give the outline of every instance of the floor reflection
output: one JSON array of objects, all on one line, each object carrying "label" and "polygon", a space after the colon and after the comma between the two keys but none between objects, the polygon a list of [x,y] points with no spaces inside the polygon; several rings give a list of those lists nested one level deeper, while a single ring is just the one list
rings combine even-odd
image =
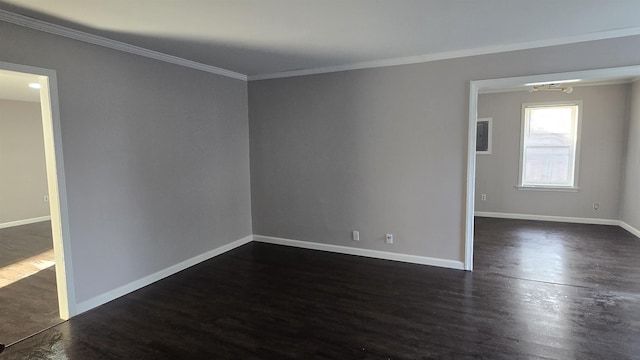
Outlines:
[{"label": "floor reflection", "polygon": [[53,249],[51,249],[25,259],[19,260],[14,263],[0,267],[0,288],[9,285],[55,265],[55,257]]},{"label": "floor reflection", "polygon": [[528,277],[543,281],[560,284],[567,284],[566,273],[566,252],[565,245],[562,238],[552,232],[540,230],[524,230],[515,232],[514,239],[520,248],[516,258],[520,265],[520,271]]},{"label": "floor reflection", "polygon": [[31,346],[29,349],[19,348],[15,346],[10,346],[2,355],[3,360],[33,359],[36,360],[74,360],[74,358],[69,356],[66,349],[65,339],[68,339],[71,332],[72,327],[70,323],[65,323],[38,335],[38,342],[31,338],[23,341]]}]

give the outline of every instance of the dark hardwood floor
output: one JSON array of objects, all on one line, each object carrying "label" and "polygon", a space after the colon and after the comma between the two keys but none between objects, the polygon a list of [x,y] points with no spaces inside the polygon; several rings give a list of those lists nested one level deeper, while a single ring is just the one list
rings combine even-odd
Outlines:
[{"label": "dark hardwood floor", "polygon": [[50,222],[46,221],[32,224],[0,229],[0,343],[10,344],[63,321],[59,317],[55,272],[54,267],[50,267],[14,282],[21,270],[30,264],[18,266],[17,263],[52,249],[52,239]]},{"label": "dark hardwood floor", "polygon": [[51,225],[50,220],[36,223],[0,229],[0,267],[3,267],[38,254],[53,248],[53,244],[51,232]]},{"label": "dark hardwood floor", "polygon": [[486,218],[476,218],[474,253],[475,270],[483,275],[506,277],[606,290],[640,292],[640,239],[620,227],[596,225]]},{"label": "dark hardwood floor", "polygon": [[72,319],[8,348],[0,359],[528,359],[640,359],[640,297],[637,262],[640,257],[640,240],[615,227],[575,225],[478,218],[476,238],[476,269],[474,273],[257,243],[251,243],[193,267]]}]

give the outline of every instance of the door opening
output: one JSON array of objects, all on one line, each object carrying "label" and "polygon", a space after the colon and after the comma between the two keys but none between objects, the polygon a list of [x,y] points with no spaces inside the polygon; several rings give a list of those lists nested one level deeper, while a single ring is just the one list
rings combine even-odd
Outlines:
[{"label": "door opening", "polygon": [[[0,62],[0,82],[4,74],[6,80],[12,76],[16,78],[23,77],[31,82],[32,87],[39,87],[39,93],[42,133],[44,140],[44,153],[46,172],[46,189],[43,194],[38,195],[44,203],[48,203],[50,222],[51,238],[53,242],[53,259],[55,263],[55,277],[57,294],[58,312],[61,320],[66,320],[75,314],[75,295],[73,287],[73,278],[69,240],[69,232],[65,180],[62,154],[59,111],[56,75],[55,71],[27,66]],[[12,344],[1,344],[5,339],[0,339],[0,352]],[[29,220],[38,220],[38,218],[33,218]],[[14,339],[13,343],[20,339]],[[42,220],[46,220],[44,216]]]},{"label": "door opening", "polygon": [[470,82],[468,141],[467,170],[466,205],[465,210],[465,270],[472,271],[473,267],[474,226],[476,171],[476,147],[478,104],[478,92],[485,91],[522,88],[532,84],[543,83],[581,80],[588,81],[593,81],[605,79],[628,78],[637,78],[640,74],[640,66],[627,66],[629,67],[611,68],[550,74],[483,80]]}]

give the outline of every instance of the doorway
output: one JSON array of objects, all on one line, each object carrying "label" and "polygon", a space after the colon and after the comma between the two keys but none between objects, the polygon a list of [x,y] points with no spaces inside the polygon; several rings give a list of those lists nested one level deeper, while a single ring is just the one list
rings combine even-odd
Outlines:
[{"label": "doorway", "polygon": [[640,66],[628,66],[630,67],[613,68],[584,71],[550,74],[476,81],[471,81],[470,86],[469,111],[468,140],[467,173],[466,203],[465,214],[465,270],[473,270],[474,225],[476,174],[476,139],[478,108],[478,96],[481,91],[487,91],[509,89],[523,89],[528,84],[570,81],[578,79],[582,81],[595,81],[604,79],[637,78],[640,74]]},{"label": "doorway", "polygon": [[[35,96],[39,103],[14,101],[12,105],[19,106],[41,115],[40,126],[40,157],[44,156],[44,169],[40,169],[46,176],[32,196],[39,199],[38,211],[46,211],[35,216],[15,215],[24,219],[4,222],[4,239],[13,238],[14,242],[12,248],[16,250],[16,261],[6,258],[10,264],[0,265],[9,274],[0,291],[11,291],[22,296],[22,300],[17,303],[20,309],[3,309],[3,321],[11,321],[10,317],[37,317],[38,305],[48,300],[49,317],[58,316],[41,322],[36,319],[25,326],[23,332],[11,332],[11,338],[0,338],[0,343],[9,346],[25,337],[42,330],[38,326],[46,328],[67,319],[75,314],[73,283],[68,228],[67,203],[62,155],[56,75],[55,71],[27,66],[0,62],[0,80],[11,92],[11,87],[21,82],[18,92],[25,91],[35,92]],[[37,181],[38,175],[25,178],[26,182]],[[22,249],[15,240],[25,242]],[[26,314],[19,314],[23,309]]]}]

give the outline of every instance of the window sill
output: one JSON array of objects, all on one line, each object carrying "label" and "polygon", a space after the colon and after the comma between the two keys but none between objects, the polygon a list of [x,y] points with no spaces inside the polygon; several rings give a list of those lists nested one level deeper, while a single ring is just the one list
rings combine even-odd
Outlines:
[{"label": "window sill", "polygon": [[539,191],[562,192],[578,192],[580,188],[576,187],[564,187],[556,186],[558,187],[550,186],[527,186],[519,185],[515,187],[519,190],[532,191]]}]

